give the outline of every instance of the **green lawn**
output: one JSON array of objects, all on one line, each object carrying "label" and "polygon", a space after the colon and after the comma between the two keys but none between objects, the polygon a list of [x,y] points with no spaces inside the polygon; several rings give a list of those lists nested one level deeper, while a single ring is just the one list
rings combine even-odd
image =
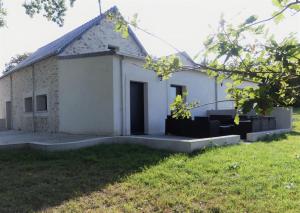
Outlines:
[{"label": "green lawn", "polygon": [[29,150],[0,152],[0,212],[145,212],[268,212],[300,212],[300,109],[295,116],[295,132],[264,142],[212,149],[190,155],[186,154],[176,154],[148,149],[143,147],[130,145],[105,145],[78,151],[55,153],[34,152]]}]

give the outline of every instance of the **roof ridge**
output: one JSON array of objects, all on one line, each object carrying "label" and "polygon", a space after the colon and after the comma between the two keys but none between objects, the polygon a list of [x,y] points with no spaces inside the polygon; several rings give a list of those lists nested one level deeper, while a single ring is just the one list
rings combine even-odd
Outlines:
[{"label": "roof ridge", "polygon": [[5,73],[4,75],[6,75],[12,72],[14,72],[20,69],[31,65],[42,60],[51,56],[59,54],[62,51],[75,40],[83,34],[88,30],[94,26],[99,22],[111,12],[117,12],[119,11],[117,7],[118,6],[113,6],[102,14],[97,16],[76,28],[61,36],[55,40],[37,49],[37,50],[11,70]]},{"label": "roof ridge", "polygon": [[186,51],[182,51],[179,53],[191,62],[191,63],[196,64],[197,64]]},{"label": "roof ridge", "polygon": [[[185,50],[181,50],[183,51],[179,51],[175,53],[174,53],[164,56],[161,57],[169,57],[175,55],[175,56],[179,56],[179,57],[181,56],[188,60],[189,61],[193,64],[195,64],[193,65],[197,64]],[[159,58],[161,58],[160,56]]]},{"label": "roof ridge", "polygon": [[113,6],[102,14],[95,17],[81,25],[68,32],[63,35],[59,37],[53,41],[37,49],[38,50],[43,48],[56,42],[61,39],[65,36],[77,30],[77,29],[82,27],[90,23],[92,23],[96,21],[98,21],[98,19],[102,19],[103,17],[107,15],[107,13],[111,12],[115,12],[119,10],[118,9],[117,6]]},{"label": "roof ridge", "polygon": [[[81,33],[82,34],[77,37],[79,37],[88,30],[92,27],[99,21],[99,22],[110,13],[110,12],[115,13],[119,11],[117,7],[118,6],[113,6],[102,14],[99,15],[82,25],[78,27],[66,34],[64,35],[66,35],[73,32],[74,31],[79,28],[90,23],[91,23],[91,27],[87,28],[86,30]],[[63,51],[64,48],[62,48],[56,53],[58,54],[62,51]],[[65,45],[67,46],[70,44]],[[76,40],[76,39],[77,38],[73,39]]]}]

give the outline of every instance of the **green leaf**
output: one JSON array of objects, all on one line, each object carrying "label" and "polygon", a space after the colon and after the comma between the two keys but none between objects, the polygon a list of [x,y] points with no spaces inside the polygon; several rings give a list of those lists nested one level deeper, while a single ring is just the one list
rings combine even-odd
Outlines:
[{"label": "green leaf", "polygon": [[236,114],[234,119],[234,123],[237,125],[239,125],[240,121],[240,118],[238,114]]},{"label": "green leaf", "polygon": [[300,11],[300,5],[298,4],[297,5],[293,5],[289,7],[292,9],[298,11]]},{"label": "green leaf", "polygon": [[255,22],[258,18],[256,15],[253,15],[249,17],[245,20],[244,25],[250,24]]},{"label": "green leaf", "polygon": [[210,46],[213,42],[214,38],[213,36],[208,36],[204,42],[203,43],[205,47],[206,47]]},{"label": "green leaf", "polygon": [[284,8],[283,7],[281,3],[280,0],[272,0],[273,5],[280,8]]},{"label": "green leaf", "polygon": [[133,17],[130,23],[132,26],[137,27],[138,23],[137,25],[138,21],[138,15],[136,12],[133,16]]},{"label": "green leaf", "polygon": [[[277,24],[282,21],[285,17],[282,12],[281,14],[277,15],[274,19],[275,23]],[[276,12],[272,14],[274,15],[272,16],[274,16],[279,13],[277,12]]]},{"label": "green leaf", "polygon": [[225,75],[224,74],[220,74],[219,76],[218,74],[217,81],[218,83],[222,83],[225,78]]},{"label": "green leaf", "polygon": [[238,79],[239,80],[235,80],[233,83],[233,86],[236,87],[240,86],[243,82],[242,81]]},{"label": "green leaf", "polygon": [[233,84],[229,82],[227,82],[225,83],[226,87],[230,88],[228,87],[232,87]]}]

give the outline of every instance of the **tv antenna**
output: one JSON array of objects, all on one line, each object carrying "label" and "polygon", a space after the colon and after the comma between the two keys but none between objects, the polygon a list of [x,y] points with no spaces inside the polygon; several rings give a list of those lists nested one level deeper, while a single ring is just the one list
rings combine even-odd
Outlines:
[{"label": "tv antenna", "polygon": [[101,0],[98,0],[99,7],[100,17],[102,14],[102,9],[101,4]]}]

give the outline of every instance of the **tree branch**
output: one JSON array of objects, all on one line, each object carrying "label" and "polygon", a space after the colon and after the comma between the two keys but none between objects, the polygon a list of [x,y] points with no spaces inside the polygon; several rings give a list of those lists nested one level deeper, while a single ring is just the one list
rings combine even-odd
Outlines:
[{"label": "tree branch", "polygon": [[[198,64],[200,65],[194,66],[183,66],[183,69],[189,70],[198,69],[211,70],[217,72],[231,73],[236,74],[241,74],[245,75],[246,74],[250,75],[263,74],[282,74],[282,72],[264,71],[257,71],[253,72],[247,71],[238,70],[234,70],[220,69],[211,67],[204,65]],[[300,75],[299,75],[294,74],[290,76],[295,76],[300,77]]]},{"label": "tree branch", "polygon": [[271,17],[257,22],[251,23],[253,24],[248,25],[241,29],[245,29],[251,27],[255,25],[261,24],[265,22],[267,22],[275,18],[283,13],[292,6],[298,4],[300,4],[300,1],[298,0],[294,1],[296,2],[292,2],[288,4],[280,11]]},{"label": "tree branch", "polygon": [[235,100],[231,99],[228,99],[230,100],[224,100],[213,102],[208,103],[204,104],[199,104],[195,105],[192,109],[199,108],[210,105],[218,103],[228,102],[232,102]]}]

